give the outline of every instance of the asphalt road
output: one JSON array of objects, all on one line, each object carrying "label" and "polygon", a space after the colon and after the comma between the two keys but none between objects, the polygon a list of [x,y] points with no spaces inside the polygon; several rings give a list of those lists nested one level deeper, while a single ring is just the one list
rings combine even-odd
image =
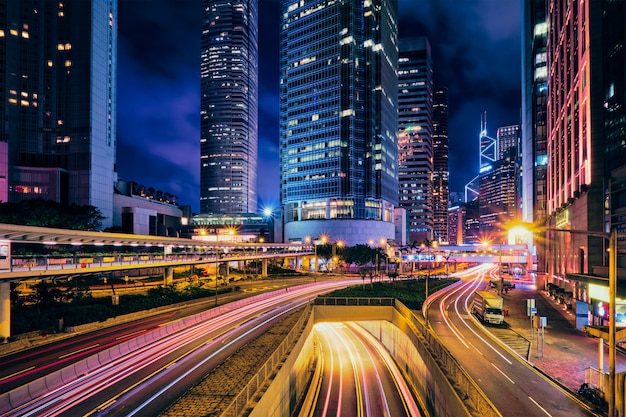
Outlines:
[{"label": "asphalt road", "polygon": [[309,415],[317,417],[338,416],[421,416],[420,412],[391,356],[380,343],[365,330],[351,321],[345,323],[318,323],[314,328],[315,336],[319,339],[320,358],[323,362],[323,374],[315,406]]},{"label": "asphalt road", "polygon": [[[211,318],[195,325],[186,326],[181,330],[144,345],[120,358],[76,379],[52,388],[43,396],[11,410],[7,415],[122,415],[153,416],[158,414],[199,379],[245,343],[264,331],[281,316],[307,302],[322,292],[345,286],[347,282],[332,281],[287,290],[279,290],[265,296],[260,300],[233,307],[228,304],[218,307]],[[168,321],[169,325],[178,321],[170,316]],[[58,357],[56,352],[48,354],[53,358]]]},{"label": "asphalt road", "polygon": [[590,416],[596,415],[583,403],[574,396],[535,370],[524,360],[491,338],[484,325],[470,312],[474,290],[484,289],[489,279],[489,270],[485,267],[481,272],[463,276],[463,284],[443,293],[430,304],[428,315],[431,327],[440,339],[498,409],[506,417],[551,416],[555,417]]}]

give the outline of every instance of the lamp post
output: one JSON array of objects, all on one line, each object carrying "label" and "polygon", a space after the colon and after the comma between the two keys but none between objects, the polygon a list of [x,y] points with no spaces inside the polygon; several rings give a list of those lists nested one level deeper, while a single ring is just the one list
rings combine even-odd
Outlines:
[{"label": "lamp post", "polygon": [[[431,247],[437,247],[437,241],[433,241],[428,243],[428,245],[424,244],[421,245],[423,249],[425,247],[427,251],[427,271],[428,269],[425,285],[425,298],[424,303],[427,303],[429,295],[429,282],[431,266],[430,251]],[[424,314],[427,325],[428,325],[428,305],[426,304],[426,308],[424,308]]]},{"label": "lamp post", "polygon": [[316,282],[318,271],[318,265],[319,263],[317,255],[317,249],[318,241],[321,241],[323,245],[327,242],[327,238],[326,236],[322,236],[317,239],[311,239],[313,238],[307,236],[305,239],[307,243],[312,241],[314,248],[314,258],[315,262],[314,275],[314,282]]},{"label": "lamp post", "polygon": [[[215,258],[216,260],[215,265],[216,269],[215,276],[215,306],[217,306],[218,302],[218,288],[219,266],[219,234],[218,229],[216,226],[215,228],[216,243],[215,248]],[[229,235],[234,235],[234,230],[230,229],[232,230],[229,230]]]},{"label": "lamp post", "polygon": [[216,243],[215,248],[215,261],[216,259],[215,266],[215,307],[217,307],[218,303],[218,287],[219,265],[219,236],[218,229],[216,226],[215,228]]}]

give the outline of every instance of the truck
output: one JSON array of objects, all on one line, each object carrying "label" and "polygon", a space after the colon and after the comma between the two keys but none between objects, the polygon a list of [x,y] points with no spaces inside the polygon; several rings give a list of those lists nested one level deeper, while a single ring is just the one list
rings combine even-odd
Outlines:
[{"label": "truck", "polygon": [[473,303],[472,310],[480,319],[486,323],[499,325],[503,323],[504,319],[503,298],[489,291],[476,291]]}]

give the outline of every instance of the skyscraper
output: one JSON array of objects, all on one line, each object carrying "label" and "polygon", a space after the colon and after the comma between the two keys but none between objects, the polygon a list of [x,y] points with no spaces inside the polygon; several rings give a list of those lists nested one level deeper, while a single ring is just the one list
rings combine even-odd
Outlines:
[{"label": "skyscraper", "polygon": [[0,102],[0,141],[6,143],[6,163],[8,200],[14,202],[35,198],[51,200],[64,204],[91,205],[97,207],[105,218],[103,227],[111,226],[113,209],[112,194],[115,180],[116,124],[117,0],[67,0],[60,2],[41,0],[0,0],[0,55],[4,63],[0,66],[0,91],[3,98]]},{"label": "skyscraper", "polygon": [[449,159],[448,136],[448,91],[446,87],[436,87],[434,88],[433,101],[433,200],[434,222],[434,239],[440,242],[449,242],[448,231],[449,181]]},{"label": "skyscraper", "polygon": [[496,134],[497,142],[498,155],[497,159],[502,159],[510,156],[510,150],[513,149],[516,156],[519,150],[520,125],[510,125],[508,126],[499,127]]},{"label": "skyscraper", "polygon": [[399,46],[398,73],[398,137],[399,149],[398,153],[399,177],[399,206],[407,210],[409,225],[409,241],[418,243],[433,239],[434,216],[433,210],[433,76],[430,46],[426,37],[400,39]]},{"label": "skyscraper", "polygon": [[[554,228],[601,232],[624,226],[623,216],[626,211],[623,194],[613,187],[624,180],[625,157],[626,153],[624,96],[626,81],[623,46],[625,38],[624,32],[625,2],[584,1],[560,1],[548,0],[547,5],[547,119],[547,227]],[[568,273],[596,274],[595,266],[606,266],[606,241],[600,238],[581,234],[547,232],[548,254],[545,267],[548,277],[565,278]],[[575,294],[580,292],[580,288],[574,288]],[[609,206],[612,216],[607,215]],[[533,65],[526,60],[526,66]]]},{"label": "skyscraper", "polygon": [[325,233],[331,240],[342,240],[349,245],[394,238],[394,208],[398,200],[397,163],[397,0],[348,1],[317,1],[282,0],[282,16],[280,40],[280,156],[281,176],[280,197],[284,210],[285,240],[316,239]]},{"label": "skyscraper", "polygon": [[255,213],[257,208],[258,107],[258,0],[203,0],[201,47],[201,77],[200,200],[200,213],[228,214]]}]

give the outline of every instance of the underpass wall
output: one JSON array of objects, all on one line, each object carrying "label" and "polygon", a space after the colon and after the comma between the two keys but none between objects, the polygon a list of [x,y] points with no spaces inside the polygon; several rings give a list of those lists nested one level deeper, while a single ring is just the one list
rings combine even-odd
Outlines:
[{"label": "underpass wall", "polygon": [[249,417],[287,417],[292,416],[300,398],[307,391],[315,365],[316,354],[312,329],[314,324],[312,312],[306,326],[291,352],[286,358],[274,378],[250,413]]},{"label": "underpass wall", "polygon": [[[315,323],[338,321],[355,321],[364,327],[386,347],[394,358],[422,408],[431,416],[446,417],[474,416],[489,417],[502,417],[480,389],[436,337],[413,312],[397,301],[395,306],[379,306],[315,305],[306,330],[263,396],[255,406],[250,416],[285,417],[293,415],[297,402],[310,387],[315,387],[319,382],[319,369],[313,374],[317,354],[312,330]],[[312,405],[312,401],[308,396],[302,410],[306,410]]]}]

